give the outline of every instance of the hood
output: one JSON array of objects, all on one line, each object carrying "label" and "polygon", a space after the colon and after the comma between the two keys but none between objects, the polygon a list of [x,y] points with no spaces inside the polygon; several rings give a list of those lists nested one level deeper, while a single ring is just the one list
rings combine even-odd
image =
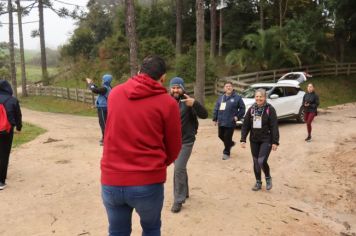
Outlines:
[{"label": "hood", "polygon": [[107,86],[111,86],[110,85],[112,81],[112,75],[108,74],[105,74],[102,78],[102,84]]},{"label": "hood", "polygon": [[9,82],[5,80],[0,80],[0,93],[2,94],[6,94],[11,96],[13,95],[13,91]]},{"label": "hood", "polygon": [[141,99],[162,94],[167,93],[167,91],[165,87],[164,87],[158,82],[150,78],[148,75],[144,74],[138,74],[130,79],[125,89],[125,92],[128,98],[132,100],[139,99]]}]

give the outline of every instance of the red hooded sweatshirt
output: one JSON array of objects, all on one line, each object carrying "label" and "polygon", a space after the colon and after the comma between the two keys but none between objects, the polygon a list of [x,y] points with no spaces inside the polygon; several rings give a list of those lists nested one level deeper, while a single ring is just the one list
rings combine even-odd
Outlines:
[{"label": "red hooded sweatshirt", "polygon": [[108,114],[105,132],[103,156],[101,162],[101,182],[104,185],[119,186],[138,186],[165,182],[167,166],[171,164],[177,157],[181,148],[181,126],[179,108],[176,101],[170,96],[162,85],[145,74],[140,74],[133,77],[123,84],[115,87],[111,92],[108,99]]}]

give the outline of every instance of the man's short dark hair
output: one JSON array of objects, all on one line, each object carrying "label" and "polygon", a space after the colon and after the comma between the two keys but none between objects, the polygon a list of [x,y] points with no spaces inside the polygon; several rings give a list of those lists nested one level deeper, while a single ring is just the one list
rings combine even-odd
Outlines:
[{"label": "man's short dark hair", "polygon": [[140,73],[144,73],[148,75],[153,79],[155,80],[159,80],[163,74],[164,75],[166,72],[166,66],[165,62],[161,57],[155,55],[151,56],[145,57],[141,65],[140,72]]},{"label": "man's short dark hair", "polygon": [[227,84],[233,85],[232,81],[225,81],[224,84],[224,86]]}]

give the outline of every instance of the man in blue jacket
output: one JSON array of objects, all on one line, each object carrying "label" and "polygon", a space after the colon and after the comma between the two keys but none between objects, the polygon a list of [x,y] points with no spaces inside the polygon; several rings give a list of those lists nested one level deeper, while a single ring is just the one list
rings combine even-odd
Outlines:
[{"label": "man in blue jacket", "polygon": [[103,145],[105,127],[107,116],[107,100],[110,92],[112,88],[111,89],[112,76],[109,74],[105,74],[102,78],[102,87],[97,87],[90,78],[87,78],[86,80],[89,86],[89,88],[93,93],[98,94],[95,105],[96,105],[98,113],[99,123],[102,133],[102,137],[100,141],[100,145]]},{"label": "man in blue jacket", "polygon": [[6,180],[10,154],[11,150],[14,132],[14,128],[15,126],[17,131],[21,131],[22,127],[22,116],[18,100],[13,96],[13,91],[8,81],[4,80],[0,80],[0,104],[2,104],[5,109],[8,122],[9,122],[11,127],[7,130],[0,130],[0,190],[3,190],[6,186]]},{"label": "man in blue jacket", "polygon": [[230,153],[231,147],[235,145],[235,143],[232,139],[235,127],[236,127],[236,122],[244,117],[245,113],[245,105],[241,97],[237,94],[235,92],[233,88],[232,82],[227,81],[224,85],[224,94],[220,96],[217,101],[214,109],[213,118],[215,125],[218,125],[218,132],[219,138],[223,141],[224,145],[223,155],[222,159],[226,160],[230,158]]}]

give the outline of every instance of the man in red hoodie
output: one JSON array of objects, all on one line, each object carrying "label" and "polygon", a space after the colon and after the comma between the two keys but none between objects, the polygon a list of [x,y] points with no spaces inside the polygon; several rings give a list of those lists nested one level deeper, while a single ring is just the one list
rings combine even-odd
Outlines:
[{"label": "man in red hoodie", "polygon": [[107,212],[109,223],[109,236],[125,236],[131,234],[131,221],[133,208],[139,214],[144,236],[159,236],[161,225],[161,211],[163,206],[164,192],[163,184],[166,180],[166,168],[176,159],[181,148],[181,126],[179,108],[176,102],[167,92],[163,86],[166,70],[165,62],[159,56],[150,56],[143,60],[139,73],[123,84],[115,87],[111,92],[108,99],[108,116],[105,131],[103,155],[101,162],[102,199]]}]

